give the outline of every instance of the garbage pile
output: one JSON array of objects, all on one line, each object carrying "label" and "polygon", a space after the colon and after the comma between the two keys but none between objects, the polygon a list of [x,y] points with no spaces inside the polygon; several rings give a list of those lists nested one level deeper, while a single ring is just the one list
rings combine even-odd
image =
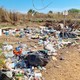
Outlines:
[{"label": "garbage pile", "polygon": [[[58,55],[57,50],[58,52],[58,49],[62,48],[66,45],[71,44],[73,44],[73,41],[67,40],[68,41],[64,41],[64,39],[71,38],[76,38],[76,35],[72,33],[68,32],[64,32],[64,34],[60,31],[55,30],[52,28],[45,28],[47,27],[43,28],[33,29],[29,28],[25,27],[27,28],[21,29],[18,30],[18,29],[6,31],[3,31],[6,36],[14,36],[20,38],[28,37],[29,40],[37,40],[38,42],[37,44],[41,46],[44,48],[41,50],[35,50],[35,51],[31,49],[30,50],[30,46],[29,48],[28,45],[22,43],[18,43],[17,47],[13,47],[11,44],[5,43],[3,44],[2,48],[3,54],[5,57],[5,67],[7,68],[0,70],[0,80],[17,80],[15,79],[22,80],[45,80],[42,75],[41,72],[42,70],[46,70],[45,66],[47,65],[51,58],[54,60],[56,55]],[[32,47],[37,48],[37,45]]]},{"label": "garbage pile", "polygon": [[[13,48],[15,49],[10,48],[10,50],[8,47],[11,46],[6,43],[4,43],[3,46],[3,55],[4,55],[6,59],[5,60],[5,68],[6,66],[5,70],[4,67],[1,71],[0,69],[0,77],[1,75],[0,80],[6,80],[4,79],[9,80],[13,80],[13,78],[18,79],[16,78],[21,78],[21,80],[35,80],[39,79],[37,80],[41,79],[42,80],[41,78],[43,78],[41,72],[41,71],[45,69],[44,66],[46,66],[50,59],[48,53],[47,55],[47,51],[45,50],[32,51],[28,50],[26,51],[25,47],[26,49],[27,45],[23,44],[21,46],[21,44],[17,47]],[[7,44],[7,47],[4,47],[6,46]]]}]

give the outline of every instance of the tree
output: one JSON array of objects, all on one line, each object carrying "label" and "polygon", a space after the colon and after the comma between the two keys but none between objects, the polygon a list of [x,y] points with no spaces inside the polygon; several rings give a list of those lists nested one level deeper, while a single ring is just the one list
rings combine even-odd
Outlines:
[{"label": "tree", "polygon": [[52,14],[54,12],[51,11],[47,12]]},{"label": "tree", "polygon": [[30,13],[32,13],[30,14],[37,12],[35,10],[31,9],[27,12]]},{"label": "tree", "polygon": [[71,13],[80,13],[80,10],[78,9],[69,9],[68,12]]},{"label": "tree", "polygon": [[29,13],[33,13],[33,10],[31,9],[27,12]]}]

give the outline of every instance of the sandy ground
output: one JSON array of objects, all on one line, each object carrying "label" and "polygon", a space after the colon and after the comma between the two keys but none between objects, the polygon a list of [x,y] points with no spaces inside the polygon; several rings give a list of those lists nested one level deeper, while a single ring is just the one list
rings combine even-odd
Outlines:
[{"label": "sandy ground", "polygon": [[79,51],[80,47],[79,44],[78,46],[75,46],[67,47],[58,51],[57,61],[53,61],[52,59],[46,67],[47,71],[46,69],[47,72],[43,72],[43,76],[45,77],[45,80],[80,80],[80,49]]}]

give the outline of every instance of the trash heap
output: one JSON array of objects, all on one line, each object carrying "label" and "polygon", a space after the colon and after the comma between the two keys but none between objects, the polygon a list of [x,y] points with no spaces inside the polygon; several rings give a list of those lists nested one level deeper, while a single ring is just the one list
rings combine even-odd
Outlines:
[{"label": "trash heap", "polygon": [[[8,43],[4,43],[3,46],[3,53],[6,59],[5,60],[5,68],[6,66],[5,70],[4,68],[0,71],[1,75],[0,73],[1,77],[0,80],[4,80],[7,78],[9,78],[9,80],[13,80],[13,78],[14,78],[18,79],[16,78],[22,78],[19,80],[35,80],[39,79],[37,80],[41,79],[42,80],[43,78],[41,72],[43,70],[47,70],[43,67],[48,63],[50,59],[48,55],[46,50],[41,50],[35,51],[27,50],[26,52],[27,45],[23,44],[21,44],[17,47],[13,49],[13,48],[12,46],[7,44]],[[5,76],[5,78],[3,79],[3,76]],[[14,77],[13,76],[14,73]],[[9,47],[10,46],[12,47]]]},{"label": "trash heap", "polygon": [[[27,28],[21,29],[18,30],[18,29],[6,31],[3,31],[3,32],[5,35],[11,37],[9,36],[14,36],[20,38],[28,37],[29,40],[35,40],[33,41],[37,40],[37,45],[33,46],[32,47],[36,49],[37,48],[39,47],[37,46],[42,46],[43,48],[42,50],[38,49],[39,50],[34,50],[30,47],[22,42],[17,42],[17,46],[15,48],[13,45],[9,44],[6,42],[4,42],[2,48],[2,52],[5,57],[5,62],[4,60],[5,66],[5,68],[2,68],[0,71],[0,80],[17,80],[15,79],[22,80],[44,80],[46,79],[43,77],[41,72],[44,71],[42,70],[46,71],[46,68],[45,67],[51,59],[55,60],[57,55],[58,55],[57,51],[62,48],[68,45],[74,44],[75,43],[75,39],[74,41],[70,38],[75,38],[77,37],[76,34],[74,34],[70,32],[67,31],[63,32],[52,29],[54,28],[49,28],[49,29],[45,27],[46,28],[42,28],[34,29],[29,28],[25,27]],[[31,45],[33,45],[32,43]]]}]

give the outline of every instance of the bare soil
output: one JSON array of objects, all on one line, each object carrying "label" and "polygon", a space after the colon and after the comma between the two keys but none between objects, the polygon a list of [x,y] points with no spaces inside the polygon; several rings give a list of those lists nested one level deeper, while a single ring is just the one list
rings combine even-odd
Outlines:
[{"label": "bare soil", "polygon": [[[78,44],[77,46],[73,46],[67,47],[58,51],[57,61],[53,61],[52,59],[46,67],[47,71],[46,69],[47,72],[43,72],[43,76],[45,77],[45,80],[80,80],[80,47]],[[63,58],[63,60],[60,59]]]}]

